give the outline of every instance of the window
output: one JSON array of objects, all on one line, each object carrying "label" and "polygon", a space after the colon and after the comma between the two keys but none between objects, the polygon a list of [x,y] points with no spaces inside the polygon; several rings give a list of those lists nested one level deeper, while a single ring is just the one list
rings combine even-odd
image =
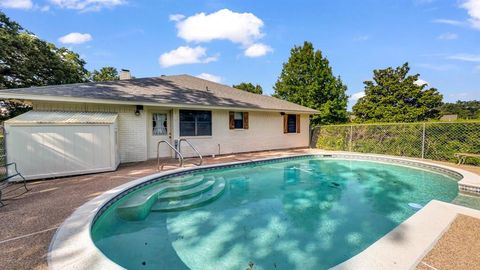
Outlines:
[{"label": "window", "polygon": [[212,136],[212,123],[211,111],[206,111],[184,110],[180,110],[180,136]]},{"label": "window", "polygon": [[285,114],[287,115],[284,115],[284,133],[300,133],[300,115],[289,114]]},{"label": "window", "polygon": [[163,113],[153,113],[152,116],[152,135],[155,136],[167,135],[167,114]]},{"label": "window", "polygon": [[235,129],[243,129],[243,112],[234,112],[234,125]]},{"label": "window", "polygon": [[248,129],[248,112],[230,112],[229,115],[229,125],[230,129]]},{"label": "window", "polygon": [[290,133],[296,133],[296,115],[288,115],[287,126],[287,132]]}]

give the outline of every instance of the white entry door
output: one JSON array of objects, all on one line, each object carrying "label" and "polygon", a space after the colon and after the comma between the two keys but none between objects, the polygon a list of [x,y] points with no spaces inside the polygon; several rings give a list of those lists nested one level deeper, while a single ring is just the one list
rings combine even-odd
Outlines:
[{"label": "white entry door", "polygon": [[[149,125],[148,123],[149,129],[149,158],[157,158],[157,146],[158,142],[162,140],[166,140],[171,144],[171,128],[170,113],[167,111],[153,111],[149,113]],[[163,142],[160,147],[160,157],[171,157],[172,155],[171,149],[165,144]]]}]

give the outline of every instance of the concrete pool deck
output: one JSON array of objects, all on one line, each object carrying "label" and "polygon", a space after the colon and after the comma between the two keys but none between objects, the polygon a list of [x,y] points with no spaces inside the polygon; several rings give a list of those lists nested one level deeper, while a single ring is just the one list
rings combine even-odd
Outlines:
[{"label": "concrete pool deck", "polygon": [[475,218],[463,215],[458,215],[448,230],[437,243],[433,249],[429,252],[417,266],[417,270],[432,270],[436,269],[449,270],[465,270],[478,269],[480,265],[480,219]]},{"label": "concrete pool deck", "polygon": [[[33,190],[13,200],[7,201],[8,205],[0,209],[0,224],[1,228],[0,247],[0,259],[3,269],[47,269],[46,260],[49,243],[58,226],[79,206],[108,190],[141,177],[155,173],[155,161],[147,161],[147,162],[124,164],[115,172],[97,174],[55,179],[54,180],[30,182],[29,186]],[[287,151],[271,151],[231,155],[214,158],[207,158],[205,164],[211,164],[274,157],[297,155],[299,154],[320,153],[319,150],[300,149]],[[480,168],[471,166],[458,166],[463,169],[480,174]],[[456,167],[456,165],[448,163],[447,166]],[[176,167],[170,166],[166,169],[172,169]]]}]

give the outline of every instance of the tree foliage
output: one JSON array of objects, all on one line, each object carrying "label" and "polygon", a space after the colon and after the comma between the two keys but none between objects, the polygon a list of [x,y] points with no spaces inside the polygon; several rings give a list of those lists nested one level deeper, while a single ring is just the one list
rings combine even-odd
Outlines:
[{"label": "tree foliage", "polygon": [[365,96],[359,99],[357,103],[353,106],[353,112],[356,116],[355,121],[364,122],[406,122],[423,121],[428,119],[437,118],[439,115],[438,107],[442,104],[442,95],[434,88],[428,88],[427,84],[418,85],[419,74],[412,75],[408,75],[410,68],[408,62],[394,69],[391,67],[384,69],[374,70],[373,80],[364,82],[365,88]]},{"label": "tree foliage", "polygon": [[263,90],[261,86],[257,84],[258,85],[251,84],[253,83],[247,83],[243,82],[237,85],[233,85],[232,87],[238,89],[253,93],[258,94],[263,94]]},{"label": "tree foliage", "polygon": [[119,77],[117,69],[113,67],[107,66],[108,67],[104,67],[99,70],[94,70],[91,74],[91,81],[97,82],[106,81],[110,81],[119,80]]},{"label": "tree foliage", "polygon": [[459,118],[464,119],[479,119],[480,117],[480,101],[472,100],[474,101],[458,101],[455,103],[445,103],[439,108],[441,116],[442,115],[449,115],[454,114],[458,115]]},{"label": "tree foliage", "polygon": [[342,82],[340,78],[334,76],[328,60],[322,54],[320,50],[315,50],[312,43],[308,42],[304,42],[303,46],[295,46],[291,50],[291,54],[288,62],[284,63],[282,71],[274,87],[275,92],[274,96],[278,98],[318,110],[320,113],[312,117],[312,122],[316,124],[323,124],[345,122],[347,119],[347,97],[346,93],[347,87]]},{"label": "tree foliage", "polygon": [[[79,55],[65,48],[58,48],[53,44],[47,42],[40,39],[17,23],[9,19],[4,13],[0,11],[0,89],[7,88],[14,88],[85,82],[88,78],[88,72],[85,68],[85,61],[79,57]],[[0,120],[4,120],[15,116],[31,109],[29,105],[17,100],[5,100],[0,102]]]},{"label": "tree foliage", "polygon": [[0,100],[0,122],[2,122],[16,116],[24,113],[32,109],[30,105],[18,100]]},{"label": "tree foliage", "polygon": [[58,48],[54,45],[40,39],[30,32],[24,29],[17,23],[9,19],[4,13],[0,12],[0,88],[12,88],[36,86],[62,84],[82,82],[86,81],[88,72],[84,67],[85,61],[80,58],[79,55],[65,48]]}]

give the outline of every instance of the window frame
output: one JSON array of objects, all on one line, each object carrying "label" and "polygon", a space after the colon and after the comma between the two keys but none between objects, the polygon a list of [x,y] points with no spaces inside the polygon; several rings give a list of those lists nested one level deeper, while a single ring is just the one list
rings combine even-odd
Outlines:
[{"label": "window frame", "polygon": [[[168,113],[164,112],[152,112],[151,115],[151,125],[152,123],[151,130],[151,136],[167,136],[169,133]],[[155,129],[157,124],[155,119],[155,115],[158,114],[160,114],[165,115],[165,119],[164,123],[160,123],[164,125],[165,133],[163,134],[155,134]]]},{"label": "window frame", "polygon": [[[243,111],[230,111],[229,114],[229,129],[232,130],[245,130],[249,129],[249,112]],[[235,117],[237,114],[241,114],[241,119],[235,119]],[[240,125],[237,125],[237,121],[239,121],[240,124],[241,122],[241,128]]]},{"label": "window frame", "polygon": [[[234,129],[244,129],[244,113],[242,112],[234,112]],[[240,119],[235,118],[237,117],[235,116],[240,115]]]},{"label": "window frame", "polygon": [[[284,114],[283,117],[283,133],[286,134],[297,134],[301,132],[300,124],[301,120],[301,115],[299,114]],[[293,119],[294,123],[295,130],[289,128],[293,127],[292,126],[291,119]]]},{"label": "window frame", "polygon": [[[206,110],[191,110],[185,109],[187,110],[179,110],[179,131],[180,137],[207,137],[212,136],[213,131],[212,130],[212,126],[213,120],[212,111]],[[194,134],[182,134],[182,123],[184,123],[187,122],[194,125]],[[198,129],[199,124],[209,124],[209,127],[208,134],[200,134],[199,136],[199,127]],[[194,113],[193,117],[194,117],[193,121],[182,121],[182,113]],[[199,119],[200,114],[208,114],[209,121],[207,121]]]}]

